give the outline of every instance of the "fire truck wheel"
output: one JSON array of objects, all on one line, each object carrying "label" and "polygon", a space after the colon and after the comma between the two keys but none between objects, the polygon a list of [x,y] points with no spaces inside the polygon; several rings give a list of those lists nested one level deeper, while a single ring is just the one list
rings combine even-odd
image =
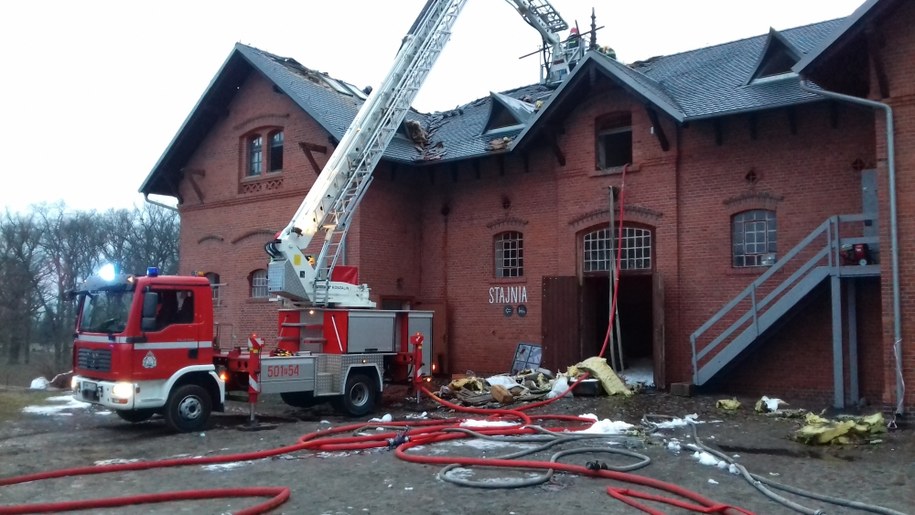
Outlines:
[{"label": "fire truck wheel", "polygon": [[204,429],[211,412],[211,400],[206,390],[197,384],[187,384],[174,389],[171,393],[165,408],[165,416],[167,424],[174,430],[180,432],[192,432]]},{"label": "fire truck wheel", "polygon": [[344,414],[356,417],[366,415],[373,411],[377,394],[377,390],[374,381],[367,375],[355,373],[350,375],[347,380],[343,395],[337,399],[334,403],[336,409]]},{"label": "fire truck wheel", "polygon": [[135,410],[117,410],[116,412],[119,417],[125,421],[132,423],[137,423],[145,421],[151,418],[154,414],[156,410],[148,409],[139,409]]}]

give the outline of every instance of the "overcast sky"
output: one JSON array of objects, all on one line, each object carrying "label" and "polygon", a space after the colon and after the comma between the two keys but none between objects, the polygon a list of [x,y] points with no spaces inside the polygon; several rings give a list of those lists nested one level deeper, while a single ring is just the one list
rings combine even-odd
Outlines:
[{"label": "overcast sky", "polygon": [[[124,208],[142,202],[138,189],[238,41],[295,60],[306,66],[362,87],[375,86],[385,77],[401,40],[418,13],[425,0],[310,0],[261,2],[216,0],[138,2],[118,0],[32,0],[0,3],[0,56],[5,76],[0,94],[0,137],[5,179],[0,190],[0,207],[21,210],[37,203],[63,201],[74,209]],[[598,44],[614,47],[619,60],[627,63],[659,55],[667,55],[767,33],[770,27],[780,30],[850,15],[864,0],[550,0],[567,23],[587,31],[593,6],[597,17]],[[538,56],[519,58],[539,49],[540,34],[523,22],[507,2],[500,0],[468,0],[450,39],[413,106],[423,112],[446,110],[489,94],[539,81]]]}]

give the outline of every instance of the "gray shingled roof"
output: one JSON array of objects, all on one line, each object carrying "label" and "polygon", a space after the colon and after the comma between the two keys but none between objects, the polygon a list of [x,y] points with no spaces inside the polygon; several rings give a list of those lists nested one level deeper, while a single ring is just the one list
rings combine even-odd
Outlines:
[{"label": "gray shingled roof", "polygon": [[[529,134],[536,132],[552,105],[576,100],[562,97],[574,82],[586,80],[592,68],[617,82],[633,95],[652,105],[679,123],[746,112],[770,109],[817,100],[817,96],[799,89],[797,77],[747,83],[760,64],[760,57],[773,33],[625,65],[597,52],[589,52],[559,88],[554,91],[538,84],[500,93],[505,97],[484,97],[450,111],[426,114],[411,111],[406,118],[420,122],[429,135],[429,143],[422,149],[404,135],[396,137],[385,153],[385,159],[412,164],[427,164],[478,157],[496,151],[510,151]],[[363,101],[354,86],[305,67],[293,59],[282,57],[242,44],[236,44],[232,53],[140,189],[144,193],[174,194],[181,168],[215,121],[199,106],[229,102],[238,84],[250,73],[257,71],[273,83],[332,136],[340,140]],[[541,100],[544,106],[520,128],[498,132],[498,138],[507,137],[513,141],[509,148],[494,150],[489,145],[494,136],[483,133],[493,111],[493,102],[497,102],[525,120],[519,100],[532,104]],[[781,31],[776,35],[804,55],[818,50],[844,23],[839,19]]]},{"label": "gray shingled roof", "polygon": [[[801,90],[796,79],[745,84],[757,68],[759,56],[765,47],[770,34],[759,36],[632,64],[630,68],[651,79],[682,108],[685,121],[726,115],[741,112],[769,109],[814,100],[814,95]],[[797,28],[780,31],[781,36],[795,48],[805,54],[817,48],[824,39],[841,25],[842,20],[833,20]]]}]

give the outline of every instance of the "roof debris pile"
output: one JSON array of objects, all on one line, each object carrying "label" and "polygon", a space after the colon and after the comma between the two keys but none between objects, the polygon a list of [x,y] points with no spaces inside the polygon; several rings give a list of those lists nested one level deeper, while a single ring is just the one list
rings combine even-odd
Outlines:
[{"label": "roof debris pile", "polygon": [[877,413],[867,416],[843,416],[836,420],[827,419],[812,413],[808,413],[805,418],[805,425],[795,432],[792,436],[794,440],[811,445],[842,444],[881,443],[881,437],[887,430],[882,413]]},{"label": "roof debris pile", "polygon": [[[439,397],[454,399],[471,406],[481,406],[493,404],[506,405],[518,402],[531,402],[544,399],[549,399],[561,395],[578,380],[587,374],[599,383],[603,392],[609,395],[620,395],[629,396],[633,393],[609,366],[604,358],[592,357],[567,368],[566,372],[556,375],[546,368],[526,369],[513,375],[503,374],[482,378],[470,372],[462,377],[457,377],[439,390]],[[596,395],[597,390],[578,393],[586,395]],[[577,386],[573,393],[579,392]]]}]

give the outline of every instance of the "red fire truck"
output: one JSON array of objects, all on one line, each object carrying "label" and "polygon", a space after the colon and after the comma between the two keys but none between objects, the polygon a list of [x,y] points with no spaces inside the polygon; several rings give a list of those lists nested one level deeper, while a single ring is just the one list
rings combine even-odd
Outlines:
[{"label": "red fire truck", "polygon": [[153,268],[146,275],[100,274],[87,281],[76,293],[80,300],[74,347],[74,376],[72,382],[75,398],[112,409],[124,420],[135,422],[147,420],[157,413],[163,415],[169,426],[178,431],[196,431],[205,427],[211,411],[223,411],[227,399],[251,400],[250,395],[279,393],[289,405],[304,407],[329,400],[345,414],[360,415],[370,413],[385,382],[404,382],[412,378],[413,365],[421,359],[429,363],[429,350],[409,344],[416,334],[431,335],[432,315],[428,312],[306,307],[280,308],[280,341],[273,355],[257,356],[258,348],[221,348],[214,338],[211,284],[206,278],[191,276],[159,276]]}]

